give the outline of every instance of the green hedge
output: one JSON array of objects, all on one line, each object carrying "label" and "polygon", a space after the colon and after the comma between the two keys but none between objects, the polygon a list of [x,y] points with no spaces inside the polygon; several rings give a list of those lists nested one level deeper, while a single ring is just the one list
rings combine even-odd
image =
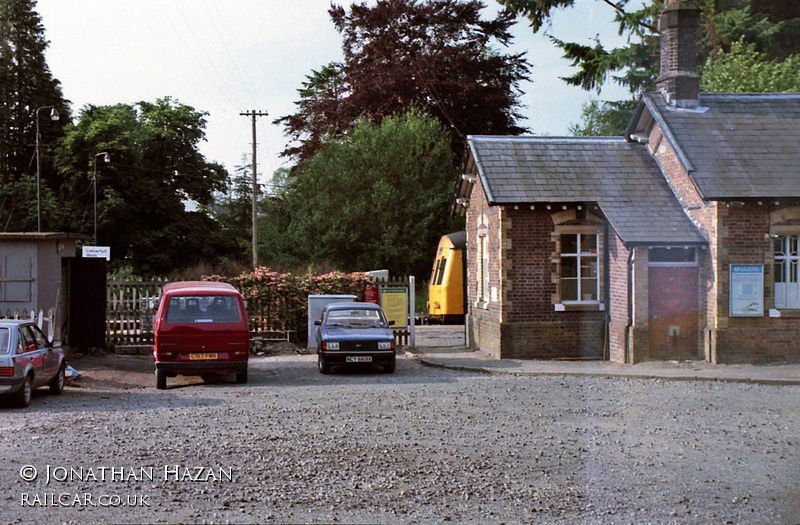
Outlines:
[{"label": "green hedge", "polygon": [[219,276],[210,276],[205,279],[230,283],[238,289],[245,299],[252,332],[256,333],[270,331],[293,331],[298,342],[305,342],[308,329],[308,295],[347,294],[355,295],[359,300],[363,299],[365,287],[372,281],[366,273],[354,273],[332,272],[324,274],[314,274],[298,275],[277,272],[265,267],[260,267],[254,271],[231,278]]}]

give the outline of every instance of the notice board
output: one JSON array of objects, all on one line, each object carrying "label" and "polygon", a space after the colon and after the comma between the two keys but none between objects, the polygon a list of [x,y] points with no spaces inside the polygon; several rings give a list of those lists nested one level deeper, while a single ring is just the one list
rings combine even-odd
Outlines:
[{"label": "notice board", "polygon": [[408,325],[408,288],[394,288],[384,287],[381,292],[381,305],[386,315],[388,321],[394,321],[393,329],[405,329]]},{"label": "notice board", "polygon": [[764,315],[764,272],[763,265],[739,264],[741,265],[731,264],[730,269],[729,290],[730,302],[729,306],[730,316],[748,316],[759,317]]}]

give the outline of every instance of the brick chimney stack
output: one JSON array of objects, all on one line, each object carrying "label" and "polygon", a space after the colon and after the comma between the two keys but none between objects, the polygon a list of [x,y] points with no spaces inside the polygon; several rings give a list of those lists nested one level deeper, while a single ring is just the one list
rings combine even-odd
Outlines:
[{"label": "brick chimney stack", "polygon": [[664,9],[659,17],[659,30],[661,35],[660,52],[660,74],[656,81],[657,88],[666,98],[669,104],[680,107],[695,107],[699,104],[698,100],[700,80],[700,76],[696,71],[697,46],[696,42],[700,21],[700,10],[692,0],[666,0]]}]

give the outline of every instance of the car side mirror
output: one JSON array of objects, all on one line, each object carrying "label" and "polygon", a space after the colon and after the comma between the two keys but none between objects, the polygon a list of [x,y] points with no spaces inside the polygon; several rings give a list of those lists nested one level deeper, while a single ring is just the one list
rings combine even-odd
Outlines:
[{"label": "car side mirror", "polygon": [[321,320],[315,320],[314,323],[316,326],[320,326],[321,324]]},{"label": "car side mirror", "polygon": [[391,326],[395,325],[395,321],[393,320],[389,320],[391,321],[388,321],[389,326]]}]

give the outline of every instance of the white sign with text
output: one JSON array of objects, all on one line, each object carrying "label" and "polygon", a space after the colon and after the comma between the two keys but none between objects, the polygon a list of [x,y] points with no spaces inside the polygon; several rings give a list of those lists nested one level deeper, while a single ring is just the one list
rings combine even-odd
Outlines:
[{"label": "white sign with text", "polygon": [[85,258],[104,258],[108,261],[110,261],[110,246],[82,246],[82,256]]}]

